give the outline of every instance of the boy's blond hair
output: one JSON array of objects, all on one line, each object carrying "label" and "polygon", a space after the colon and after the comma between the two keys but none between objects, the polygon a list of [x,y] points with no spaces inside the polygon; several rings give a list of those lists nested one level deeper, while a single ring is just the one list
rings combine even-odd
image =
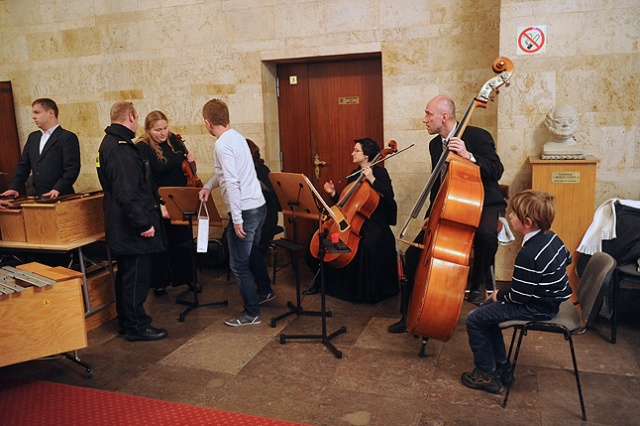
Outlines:
[{"label": "boy's blond hair", "polygon": [[518,218],[523,225],[527,218],[538,228],[544,233],[550,229],[555,217],[555,213],[554,196],[546,192],[535,190],[525,190],[512,197],[509,204],[509,208]]}]

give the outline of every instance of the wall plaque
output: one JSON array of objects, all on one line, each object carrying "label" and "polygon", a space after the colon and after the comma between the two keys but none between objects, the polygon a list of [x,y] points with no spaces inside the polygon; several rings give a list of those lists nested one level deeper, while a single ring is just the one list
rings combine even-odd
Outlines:
[{"label": "wall plaque", "polygon": [[555,184],[576,184],[580,183],[580,172],[565,171],[561,172],[552,172],[551,177],[551,182]]},{"label": "wall plaque", "polygon": [[348,97],[339,97],[338,100],[338,104],[341,105],[348,105],[359,104],[360,102],[359,96],[350,96]]}]

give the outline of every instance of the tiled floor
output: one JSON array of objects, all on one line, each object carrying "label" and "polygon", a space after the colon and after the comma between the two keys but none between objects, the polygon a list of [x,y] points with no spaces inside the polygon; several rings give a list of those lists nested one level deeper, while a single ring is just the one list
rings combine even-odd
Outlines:
[{"label": "tiled floor", "polygon": [[[229,307],[202,307],[189,313],[182,324],[177,317],[185,307],[174,303],[180,289],[170,289],[169,295],[162,298],[148,297],[148,311],[154,318],[154,325],[168,328],[169,338],[156,342],[129,342],[117,335],[113,321],[89,334],[89,348],[80,351],[80,357],[95,369],[94,379],[83,379],[81,367],[64,360],[32,361],[0,369],[0,373],[59,382],[316,425],[559,425],[583,424],[568,344],[560,336],[533,332],[525,339],[508,406],[501,408],[503,396],[467,389],[460,382],[460,374],[473,368],[463,317],[473,306],[465,302],[455,333],[449,342],[429,341],[424,359],[417,356],[421,341],[407,334],[391,335],[385,329],[397,319],[398,297],[375,305],[355,305],[328,297],[327,306],[334,315],[326,320],[328,334],[343,326],[348,330],[330,341],[344,354],[339,360],[318,340],[280,342],[280,334],[321,334],[321,317],[292,315],[270,328],[270,319],[287,311],[287,301],[295,300],[293,273],[287,269],[279,272],[276,300],[263,305],[263,324],[232,329],[222,323],[241,309],[241,301],[234,281],[226,282],[226,270],[202,270],[200,277],[204,290],[201,303],[229,299]],[[615,345],[609,344],[609,324],[600,319],[594,328],[575,338],[575,342],[589,424],[610,425],[640,424],[640,313],[631,310],[638,305],[629,293]],[[304,298],[303,307],[307,310],[319,310],[319,295]],[[302,284],[306,287],[311,281],[310,274],[303,270]]]}]

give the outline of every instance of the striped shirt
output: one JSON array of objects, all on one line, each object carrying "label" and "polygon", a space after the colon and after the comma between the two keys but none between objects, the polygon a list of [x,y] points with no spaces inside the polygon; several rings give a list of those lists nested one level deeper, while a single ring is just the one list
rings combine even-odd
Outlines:
[{"label": "striped shirt", "polygon": [[568,299],[572,293],[567,274],[566,268],[571,262],[571,256],[561,239],[552,230],[545,233],[539,232],[526,241],[516,257],[511,288],[506,290],[499,290],[497,297],[498,301],[519,304],[533,304],[543,309],[548,308],[557,312],[557,308],[561,302]]}]

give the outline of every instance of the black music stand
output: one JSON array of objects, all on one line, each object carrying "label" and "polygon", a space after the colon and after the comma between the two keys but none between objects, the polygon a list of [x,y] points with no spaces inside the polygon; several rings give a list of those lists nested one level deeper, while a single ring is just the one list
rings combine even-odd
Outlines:
[{"label": "black music stand", "polygon": [[[307,177],[302,174],[279,173],[273,175],[279,175],[282,182],[287,182],[284,186],[298,194],[294,197],[294,202],[299,204],[298,208],[302,208],[303,212],[315,218],[319,218],[319,229],[322,229],[323,217],[329,215],[339,223],[348,226],[343,217],[336,217],[336,213],[329,208]],[[327,336],[326,318],[329,316],[326,310],[326,300],[324,274],[324,259],[325,251],[332,253],[344,252],[346,250],[339,248],[324,236],[320,236],[319,241],[320,283],[321,311],[318,313],[322,320],[322,331],[320,335],[280,335],[280,343],[285,344],[287,339],[319,339],[326,347],[330,349],[337,358],[342,358],[342,352],[337,350],[330,340],[339,335],[347,331],[344,326]],[[306,312],[301,310],[300,304],[300,294],[299,281],[297,281],[297,290],[298,304],[297,309],[287,314],[296,313],[300,314]],[[315,215],[310,214],[315,209]],[[278,187],[274,183],[274,188]]]},{"label": "black music stand", "polygon": [[[164,201],[172,224],[177,225],[188,225],[193,234],[193,218],[198,215],[198,210],[200,206],[199,193],[200,189],[191,187],[159,187],[158,192]],[[180,295],[176,302],[187,306],[187,309],[180,313],[179,318],[180,323],[185,321],[185,316],[192,310],[204,306],[228,306],[228,300],[213,302],[203,304],[199,302],[196,254],[196,247],[193,243],[192,252],[193,281],[192,285],[193,301],[183,300]],[[209,217],[209,225],[223,226],[223,222],[216,208],[211,196],[210,195],[206,203]]]},{"label": "black music stand", "polygon": [[[282,208],[283,216],[289,220],[293,227],[293,240],[282,238],[273,242],[291,251],[293,265],[295,278],[296,292],[296,302],[295,306],[291,301],[286,302],[290,310],[287,312],[271,319],[271,327],[275,328],[277,322],[293,314],[299,315],[318,316],[322,314],[320,311],[305,311],[301,305],[302,300],[301,295],[299,267],[299,259],[296,252],[307,248],[297,242],[297,217],[317,220],[317,209],[315,201],[310,191],[306,190],[302,174],[284,173],[278,173],[272,172],[269,176],[279,201]],[[332,314],[330,311],[325,313],[330,318]]]}]

